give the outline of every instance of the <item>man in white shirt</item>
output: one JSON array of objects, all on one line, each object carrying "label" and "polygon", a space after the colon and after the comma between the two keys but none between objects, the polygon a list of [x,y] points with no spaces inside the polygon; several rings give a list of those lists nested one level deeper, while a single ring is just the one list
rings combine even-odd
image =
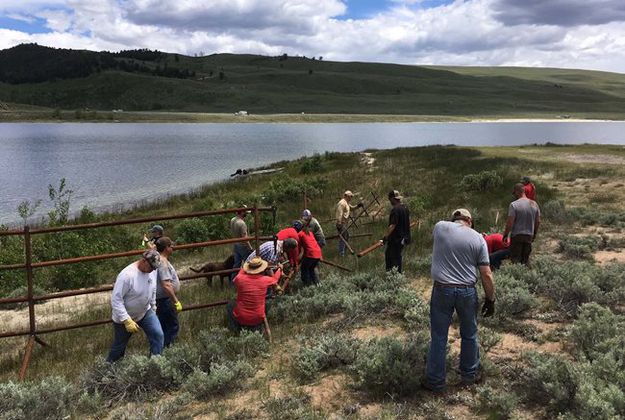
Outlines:
[{"label": "man in white shirt", "polygon": [[126,347],[131,335],[143,329],[149,342],[151,355],[159,355],[162,351],[164,344],[164,335],[159,321],[155,313],[156,309],[156,270],[160,265],[160,255],[156,250],[151,249],[144,252],[141,259],[125,267],[117,277],[113,290],[111,301],[114,332],[114,340],[107,358],[107,362],[115,362],[124,356]]}]

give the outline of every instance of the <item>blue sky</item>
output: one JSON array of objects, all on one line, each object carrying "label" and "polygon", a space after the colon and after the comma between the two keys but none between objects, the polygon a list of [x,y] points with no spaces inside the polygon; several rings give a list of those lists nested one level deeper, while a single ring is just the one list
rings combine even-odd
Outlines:
[{"label": "blue sky", "polygon": [[0,50],[26,42],[34,42],[51,47],[115,51],[123,49],[146,48],[191,55],[227,52],[278,55],[285,53],[290,55],[321,56],[328,60],[389,62],[418,65],[531,66],[597,69],[625,73],[625,1],[620,0],[244,0],[0,0]]}]

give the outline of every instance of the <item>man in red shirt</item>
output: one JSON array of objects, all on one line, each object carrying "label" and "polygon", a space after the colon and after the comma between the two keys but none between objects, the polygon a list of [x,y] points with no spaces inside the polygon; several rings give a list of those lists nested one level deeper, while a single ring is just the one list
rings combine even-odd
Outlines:
[{"label": "man in red shirt", "polygon": [[230,302],[227,307],[229,326],[233,331],[238,332],[243,328],[256,331],[262,330],[266,314],[265,309],[265,303],[267,291],[270,287],[276,289],[280,288],[277,284],[282,272],[279,268],[272,275],[266,275],[266,271],[268,267],[268,263],[259,257],[257,257],[244,264],[242,269],[233,280],[233,284],[237,290],[236,302]]},{"label": "man in red shirt", "polygon": [[535,186],[531,181],[529,177],[525,176],[524,176],[521,181],[522,185],[523,184],[526,197],[531,200],[536,201],[536,190]]},{"label": "man in red shirt", "polygon": [[490,265],[492,269],[499,269],[501,265],[502,260],[509,258],[510,253],[509,246],[509,242],[504,243],[503,239],[503,235],[499,233],[494,233],[490,234],[482,234],[485,240],[487,245],[489,255]]},{"label": "man in red shirt", "polygon": [[305,226],[299,233],[299,242],[301,249],[300,253],[301,261],[301,279],[304,286],[317,285],[320,283],[315,269],[322,257],[321,249],[315,238],[314,233]]},{"label": "man in red shirt", "polygon": [[300,251],[300,242],[299,233],[303,227],[303,223],[299,220],[294,220],[292,226],[293,227],[288,227],[279,231],[276,235],[278,240],[282,240],[283,241],[289,238],[295,239],[297,241],[298,245],[294,248],[288,250],[287,253],[291,267],[296,270],[298,263],[298,259]]}]

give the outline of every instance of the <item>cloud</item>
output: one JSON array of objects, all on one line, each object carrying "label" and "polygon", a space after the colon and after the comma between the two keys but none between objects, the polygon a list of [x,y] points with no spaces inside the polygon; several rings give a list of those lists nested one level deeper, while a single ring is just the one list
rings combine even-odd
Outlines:
[{"label": "cloud", "polygon": [[[3,30],[0,34],[0,49],[22,42],[36,42],[49,46],[106,50],[146,48],[185,54],[226,52],[274,55],[285,53],[292,55],[321,56],[328,60],[391,62],[408,64],[471,65],[520,65],[591,68],[625,72],[625,22],[615,18],[625,6],[605,0],[586,1],[595,9],[610,9],[610,20],[607,12],[600,10],[588,15],[583,24],[576,25],[572,23],[590,7],[580,0],[566,1],[570,8],[564,12],[561,0],[540,2],[533,0],[520,1],[504,0],[402,0],[382,2],[384,7],[362,19],[349,18],[345,0],[186,0],[67,0],[63,1],[5,0],[13,5],[12,14],[44,20],[51,31],[45,35]],[[556,24],[557,18],[569,24]]]},{"label": "cloud", "polygon": [[620,21],[625,21],[625,0],[523,0],[495,0],[493,4],[496,19],[507,25],[552,25],[563,26],[600,25]]}]

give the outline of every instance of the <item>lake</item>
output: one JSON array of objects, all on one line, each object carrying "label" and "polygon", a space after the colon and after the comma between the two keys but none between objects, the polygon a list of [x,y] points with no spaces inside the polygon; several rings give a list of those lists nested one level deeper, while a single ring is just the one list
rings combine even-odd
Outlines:
[{"label": "lake", "polygon": [[[207,183],[227,179],[236,169],[256,167],[278,161],[329,151],[348,152],[374,148],[378,149],[439,144],[453,144],[465,146],[507,146],[549,142],[563,144],[596,143],[625,145],[625,122],[521,122],[485,123],[417,123],[229,124],[201,123],[196,124],[126,123],[0,123],[0,225],[20,221],[16,208],[21,201],[43,199],[47,205],[47,184],[58,185],[60,179],[65,178],[73,190],[72,209],[77,210],[85,206],[95,210],[112,209],[115,205],[155,199],[168,194],[186,192]],[[37,214],[46,214],[43,205]]]}]

